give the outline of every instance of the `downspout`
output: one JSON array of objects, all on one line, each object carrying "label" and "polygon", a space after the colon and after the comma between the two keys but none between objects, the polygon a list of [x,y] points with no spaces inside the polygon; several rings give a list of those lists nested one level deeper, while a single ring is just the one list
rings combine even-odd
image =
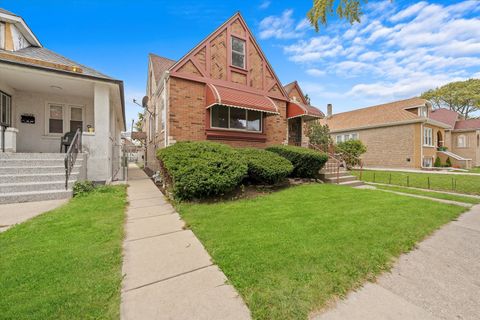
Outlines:
[{"label": "downspout", "polygon": [[164,99],[165,117],[164,122],[165,120],[164,137],[164,146],[167,147],[169,142],[168,140],[169,124],[168,118],[169,110],[169,87],[167,87],[167,81],[169,77],[169,71],[167,70],[163,78],[163,83],[165,92]]},{"label": "downspout", "polygon": [[423,168],[423,150],[424,134],[424,124],[422,121],[421,126],[421,130],[420,139],[421,137],[420,146],[420,160],[421,168]]}]

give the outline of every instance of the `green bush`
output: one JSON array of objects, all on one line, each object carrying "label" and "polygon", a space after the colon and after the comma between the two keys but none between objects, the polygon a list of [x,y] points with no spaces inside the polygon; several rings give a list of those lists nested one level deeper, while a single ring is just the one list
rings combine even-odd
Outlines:
[{"label": "green bush", "polygon": [[328,156],[325,154],[320,152],[305,148],[292,146],[273,146],[266,149],[269,151],[274,152],[287,159],[292,163],[294,169],[293,170],[291,176],[295,177],[306,178],[313,178],[317,176],[319,171],[324,165],[328,161]]},{"label": "green bush", "polygon": [[249,178],[260,183],[273,184],[277,183],[285,179],[293,170],[293,166],[290,161],[279,155],[270,151],[260,149],[246,148],[237,150],[241,154],[248,166],[248,174]]},{"label": "green bush", "polygon": [[341,154],[341,157],[346,164],[348,168],[350,168],[360,163],[360,156],[367,151],[366,146],[359,140],[350,140],[338,143],[335,147],[337,153]]},{"label": "green bush", "polygon": [[77,181],[74,183],[73,190],[73,195],[74,197],[81,196],[85,195],[91,192],[95,189],[95,186],[93,182],[91,181],[86,180],[84,181]]},{"label": "green bush", "polygon": [[446,162],[446,167],[452,167],[452,165],[451,161],[449,157],[447,157]]},{"label": "green bush", "polygon": [[442,167],[441,159],[437,156],[434,163],[434,167]]},{"label": "green bush", "polygon": [[185,199],[204,198],[223,194],[232,190],[243,180],[247,173],[247,166],[245,162],[234,149],[226,145],[204,141],[202,142],[191,142],[187,141],[179,142],[166,148],[157,150],[157,157],[160,161],[164,178],[176,199]]}]

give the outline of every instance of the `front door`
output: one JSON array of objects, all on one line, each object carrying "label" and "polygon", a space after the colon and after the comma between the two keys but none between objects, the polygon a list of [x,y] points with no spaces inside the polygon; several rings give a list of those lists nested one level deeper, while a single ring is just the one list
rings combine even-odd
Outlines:
[{"label": "front door", "polygon": [[302,121],[300,117],[296,117],[298,118],[289,119],[288,122],[288,144],[291,145],[297,146],[301,146],[302,127],[301,126]]}]

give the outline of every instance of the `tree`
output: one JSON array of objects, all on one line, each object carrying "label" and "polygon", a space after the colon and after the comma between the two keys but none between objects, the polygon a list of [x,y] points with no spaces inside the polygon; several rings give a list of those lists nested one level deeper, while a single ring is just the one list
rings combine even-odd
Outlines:
[{"label": "tree", "polygon": [[307,136],[311,144],[316,146],[322,150],[328,152],[329,147],[332,143],[332,141],[328,125],[323,125],[315,121],[309,123],[307,131]]},{"label": "tree", "polygon": [[138,131],[142,131],[142,127],[144,118],[144,114],[139,112],[138,115],[138,119],[134,124],[135,130]]},{"label": "tree", "polygon": [[360,164],[360,156],[366,152],[367,150],[366,146],[359,140],[348,140],[343,142],[336,144],[335,148],[337,153],[339,153],[341,158],[346,164],[349,169],[355,166]]},{"label": "tree", "polygon": [[351,24],[356,22],[360,22],[360,18],[362,14],[361,8],[362,4],[367,2],[367,0],[313,0],[313,6],[306,15],[312,25],[313,25],[318,33],[319,28],[319,24],[326,25],[329,16],[334,14],[334,8],[336,5],[336,13],[340,19],[345,19]]},{"label": "tree", "polygon": [[467,119],[472,116],[473,112],[480,111],[480,79],[468,79],[470,80],[453,82],[437,88],[424,92],[421,97],[430,101],[435,108],[447,108],[460,114]]},{"label": "tree", "polygon": [[310,98],[308,94],[304,94],[306,95],[304,96],[306,101],[307,101],[308,104],[312,103],[310,102]]}]

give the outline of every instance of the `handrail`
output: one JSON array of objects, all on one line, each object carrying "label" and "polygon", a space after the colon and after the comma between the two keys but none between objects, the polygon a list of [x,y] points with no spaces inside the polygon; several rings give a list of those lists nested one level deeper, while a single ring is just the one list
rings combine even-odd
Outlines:
[{"label": "handrail", "polygon": [[67,191],[68,187],[68,183],[69,177],[73,168],[75,164],[76,159],[79,152],[82,152],[82,134],[80,129],[77,129],[77,130],[73,139],[65,155],[64,161],[65,167],[65,188]]},{"label": "handrail", "polygon": [[326,153],[328,155],[328,159],[324,166],[322,170],[326,173],[329,173],[336,174],[336,183],[339,184],[340,180],[340,169],[344,163],[339,157],[339,155],[337,155],[330,151],[331,150],[326,151],[324,150],[319,146],[315,144],[309,143],[309,147],[317,151]]}]

